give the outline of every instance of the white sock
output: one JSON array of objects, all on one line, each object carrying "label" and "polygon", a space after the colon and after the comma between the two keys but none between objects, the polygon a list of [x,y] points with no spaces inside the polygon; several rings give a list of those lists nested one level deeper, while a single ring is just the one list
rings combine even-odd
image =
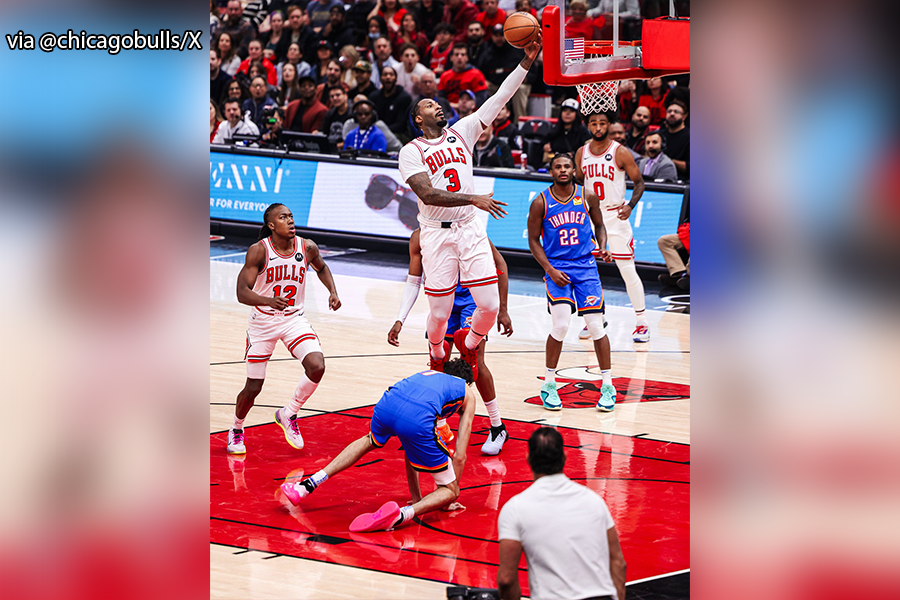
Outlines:
[{"label": "white sock", "polygon": [[443,340],[438,344],[434,344],[429,342],[431,350],[430,351],[432,357],[439,360],[443,359],[446,355],[443,345]]},{"label": "white sock", "polygon": [[323,471],[325,470],[320,470],[310,477],[311,480],[315,485],[317,487],[322,483],[328,479],[328,475]]},{"label": "white sock", "polygon": [[554,383],[555,383],[555,377],[556,369],[554,368],[547,368],[546,370],[545,379],[545,383],[549,382]]},{"label": "white sock", "polygon": [[440,419],[438,420],[437,421],[437,426],[440,427],[444,427],[446,424],[446,419]]},{"label": "white sock", "polygon": [[601,370],[603,385],[612,385],[611,380],[611,369],[607,369],[605,370]]},{"label": "white sock", "polygon": [[401,525],[410,521],[414,518],[415,514],[413,507],[411,505],[407,505],[400,508],[401,516],[399,520],[394,525],[394,527]]},{"label": "white sock", "polygon": [[244,419],[238,419],[236,415],[235,414],[234,420],[234,424],[233,429],[240,430],[244,429],[243,428]]},{"label": "white sock", "polygon": [[474,327],[469,329],[469,332],[465,339],[465,344],[467,348],[471,350],[477,348],[478,346],[485,337],[485,335],[477,334],[474,329]]},{"label": "white sock", "polygon": [[500,417],[499,407],[496,399],[492,399],[492,400],[484,402],[486,408],[490,417],[491,427],[498,427],[502,425],[502,421]]},{"label": "white sock", "polygon": [[285,408],[289,415],[296,415],[299,411],[305,402],[314,392],[319,385],[313,382],[304,374],[301,378],[299,383],[295,391],[293,398]]},{"label": "white sock", "polygon": [[640,310],[642,311],[636,311],[636,324],[645,326],[647,325],[647,321],[644,310]]}]

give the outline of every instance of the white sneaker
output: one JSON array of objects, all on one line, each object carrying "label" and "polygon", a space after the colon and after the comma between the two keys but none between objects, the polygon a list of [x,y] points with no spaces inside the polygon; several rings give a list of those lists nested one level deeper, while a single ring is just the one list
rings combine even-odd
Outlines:
[{"label": "white sneaker", "polygon": [[304,441],[300,432],[297,420],[297,415],[292,415],[289,419],[285,420],[282,415],[284,408],[275,411],[275,422],[283,429],[287,442],[296,449],[301,450],[304,446]]},{"label": "white sneaker", "polygon": [[648,342],[650,338],[648,326],[646,325],[637,325],[633,333],[633,338],[634,342]]},{"label": "white sneaker", "polygon": [[484,454],[494,456],[498,455],[502,449],[503,445],[508,438],[508,433],[505,424],[502,424],[497,427],[491,427],[487,439],[482,446],[481,451]]},{"label": "white sneaker", "polygon": [[227,454],[245,454],[246,450],[244,442],[244,433],[242,429],[232,429],[234,428],[228,430],[227,445]]},{"label": "white sneaker", "polygon": [[590,339],[590,334],[589,330],[587,326],[585,326],[583,330],[579,333],[579,339],[584,340]]}]

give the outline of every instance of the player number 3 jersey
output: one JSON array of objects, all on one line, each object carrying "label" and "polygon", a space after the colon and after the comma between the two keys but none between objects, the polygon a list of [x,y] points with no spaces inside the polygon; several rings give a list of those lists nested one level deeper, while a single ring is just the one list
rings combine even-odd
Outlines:
[{"label": "player number 3 jersey", "polygon": [[253,290],[257,294],[266,297],[282,296],[290,305],[283,311],[278,311],[268,306],[258,306],[254,307],[257,311],[270,315],[289,315],[303,312],[304,307],[306,276],[308,269],[307,258],[303,239],[299,237],[294,238],[294,251],[287,255],[282,255],[274,248],[271,239],[267,237],[262,240],[266,253],[265,258],[265,263],[258,275]]}]

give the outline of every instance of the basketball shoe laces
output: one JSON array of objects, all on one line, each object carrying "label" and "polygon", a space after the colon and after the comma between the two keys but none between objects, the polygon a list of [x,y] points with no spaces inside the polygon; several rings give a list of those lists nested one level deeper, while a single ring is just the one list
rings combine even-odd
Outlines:
[{"label": "basketball shoe laces", "polygon": [[242,444],[244,440],[243,430],[239,430],[233,429],[233,444],[238,445]]},{"label": "basketball shoe laces", "polygon": [[299,425],[297,422],[297,414],[291,416],[289,422],[289,426],[290,430],[294,433],[299,434]]}]

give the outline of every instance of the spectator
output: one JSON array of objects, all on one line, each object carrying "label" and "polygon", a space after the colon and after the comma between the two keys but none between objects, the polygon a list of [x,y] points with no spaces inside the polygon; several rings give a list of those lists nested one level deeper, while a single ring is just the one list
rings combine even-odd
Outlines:
[{"label": "spectator", "polygon": [[437,84],[434,72],[427,70],[419,79],[419,96],[416,97],[413,104],[417,104],[423,99],[430,99],[439,103],[444,113],[445,118],[450,122],[451,120],[455,123],[458,118],[457,112],[449,103],[445,98],[440,97],[437,90]]},{"label": "spectator", "polygon": [[398,60],[402,60],[403,47],[407,44],[412,44],[416,49],[419,57],[424,56],[428,49],[429,42],[427,36],[418,30],[418,25],[414,16],[411,12],[407,12],[404,16],[401,22],[401,29],[393,38],[394,58]]},{"label": "spectator", "polygon": [[474,65],[478,64],[484,49],[488,47],[485,41],[485,33],[484,28],[479,21],[474,21],[468,25],[467,32],[467,49],[470,62]]},{"label": "spectator", "polygon": [[284,56],[280,56],[277,51],[277,48],[282,36],[284,28],[284,14],[280,11],[276,10],[269,15],[270,27],[269,31],[260,33],[259,38],[263,45],[264,56],[271,56],[270,61],[276,64],[284,60]]},{"label": "spectator", "polygon": [[[350,6],[347,10],[346,18],[347,26],[353,29],[358,36],[365,36],[368,26],[368,15],[376,6],[375,0],[358,0],[355,2],[348,0]],[[361,40],[357,39],[354,43],[360,45]]]},{"label": "spectator", "polygon": [[624,144],[638,154],[643,154],[645,138],[649,131],[649,125],[651,117],[650,110],[647,106],[639,106],[635,110],[631,120],[632,124],[631,130],[627,133]]},{"label": "spectator", "polygon": [[676,167],[672,160],[664,152],[665,145],[660,130],[647,134],[645,142],[646,157],[641,157],[637,162],[637,167],[641,171],[644,181],[662,180],[667,181],[674,181],[678,178]]},{"label": "spectator", "polygon": [[232,80],[228,85],[223,96],[219,101],[218,106],[222,106],[225,100],[229,98],[234,98],[240,101],[241,106],[245,100],[250,97],[248,89],[237,80]]},{"label": "spectator", "polygon": [[325,81],[328,64],[334,57],[334,50],[330,43],[325,40],[319,40],[316,46],[317,58],[314,68],[314,77],[318,83],[322,83]]},{"label": "spectator", "polygon": [[492,29],[497,25],[504,25],[507,16],[506,11],[499,8],[498,0],[482,0],[481,5],[483,10],[478,15],[477,20],[482,24],[484,31],[484,38],[486,42],[490,41]]},{"label": "spectator", "polygon": [[457,107],[457,112],[456,116],[452,118],[448,118],[448,125],[452,126],[461,119],[474,113],[478,105],[475,98],[475,94],[470,90],[461,90],[459,93],[459,99]]},{"label": "spectator", "polygon": [[257,75],[251,79],[250,92],[250,98],[244,101],[242,108],[245,114],[249,112],[249,117],[256,125],[259,130],[265,129],[262,119],[262,113],[265,106],[276,106],[276,102],[267,93],[267,84],[263,75]]},{"label": "spectator", "polygon": [[618,121],[614,121],[609,124],[608,131],[608,137],[626,148],[632,155],[632,157],[636,162],[643,157],[632,150],[625,145],[625,141],[626,135],[624,125]]},{"label": "spectator", "polygon": [[233,77],[226,73],[221,68],[221,64],[220,53],[217,48],[210,51],[210,98],[218,102],[221,99],[228,85],[233,81]]},{"label": "spectator", "polygon": [[267,31],[270,23],[266,19],[271,11],[284,5],[284,0],[242,0],[243,7],[243,16],[249,20],[257,32]]},{"label": "spectator", "polygon": [[583,38],[586,40],[593,40],[595,36],[595,28],[593,19],[587,17],[588,9],[587,3],[582,0],[572,0],[569,6],[570,15],[565,22],[565,38]]},{"label": "spectator", "polygon": [[261,62],[266,72],[266,77],[269,85],[278,85],[278,76],[276,67],[269,61],[263,57],[263,48],[262,43],[258,40],[252,40],[248,47],[248,58],[241,62],[238,71],[240,73],[248,74],[249,67],[251,62]]},{"label": "spectator", "polygon": [[360,60],[360,56],[354,45],[348,45],[341,48],[339,55],[339,60],[341,64],[343,72],[342,80],[351,88],[356,85],[356,80],[352,68]]},{"label": "spectator", "polygon": [[365,44],[366,51],[364,53],[365,58],[371,61],[371,56],[374,50],[374,45],[376,40],[382,37],[390,38],[386,23],[382,17],[376,15],[368,20],[368,32]]},{"label": "spectator", "polygon": [[396,71],[402,66],[399,62],[393,58],[391,46],[389,39],[385,36],[381,36],[374,41],[371,61],[373,70],[372,73],[372,81],[376,87],[381,87],[380,77],[382,70],[385,66],[390,66]]},{"label": "spectator", "polygon": [[470,90],[475,94],[476,100],[479,105],[483,104],[487,97],[487,84],[483,74],[476,68],[469,64],[467,46],[463,43],[456,43],[453,48],[451,56],[451,69],[442,73],[438,88],[439,92],[453,105],[458,101],[460,91],[464,89]]},{"label": "spectator", "polygon": [[221,123],[213,140],[213,143],[222,144],[232,139],[233,135],[259,135],[259,128],[248,118],[242,120],[241,113],[241,106],[238,99],[230,98],[225,101],[223,106],[224,110],[225,121]]},{"label": "spectator", "polygon": [[349,91],[349,96],[355,99],[357,95],[361,94],[369,97],[378,89],[371,81],[372,66],[368,61],[360,60],[353,66],[353,70],[356,80],[356,86]]},{"label": "spectator", "polygon": [[311,133],[315,131],[321,131],[324,118],[327,108],[315,99],[316,84],[313,78],[309,76],[299,78],[300,98],[288,104],[285,113],[285,130]]},{"label": "spectator", "polygon": [[451,25],[446,23],[440,23],[436,26],[435,33],[435,38],[434,42],[426,53],[424,62],[434,73],[439,78],[448,67],[449,59],[452,48],[452,43],[455,32],[455,28]]},{"label": "spectator", "polygon": [[279,107],[273,107],[265,110],[263,120],[265,129],[260,138],[259,146],[278,148],[284,146],[284,142],[282,138],[283,125],[285,116],[284,111]]},{"label": "spectator", "polygon": [[311,76],[313,72],[312,66],[304,60],[302,60],[303,56],[300,44],[296,43],[292,43],[288,46],[286,60],[281,66],[279,74],[279,79],[283,78],[282,72],[284,65],[289,63],[295,66],[298,77]]},{"label": "spectator", "polygon": [[236,76],[236,80],[245,82],[249,89],[249,87],[253,79],[257,77],[262,77],[266,82],[266,94],[274,100],[278,94],[278,87],[268,83],[266,70],[262,62],[258,61],[254,62],[251,62],[246,76],[240,73]]},{"label": "spectator", "polygon": [[469,23],[476,20],[479,12],[473,3],[468,0],[447,0],[444,12],[443,22],[449,23],[453,25],[456,31],[454,39],[454,43],[465,43],[467,36],[467,28]]},{"label": "spectator", "polygon": [[383,152],[387,152],[387,142],[385,136],[375,124],[374,106],[370,100],[364,98],[355,102],[353,111],[357,127],[351,130],[344,140],[344,149],[371,150]]},{"label": "spectator", "polygon": [[504,140],[511,149],[519,150],[522,149],[522,141],[521,134],[518,127],[511,119],[511,101],[500,109],[498,115],[492,123],[495,136]]},{"label": "spectator", "polygon": [[638,98],[637,93],[637,87],[634,80],[620,80],[617,92],[618,116],[618,120],[624,123],[630,123],[632,116],[637,105]]},{"label": "spectator", "polygon": [[391,35],[396,34],[400,29],[403,16],[408,12],[404,8],[400,6],[399,0],[377,0],[376,8],[369,13],[370,18],[377,15],[384,19],[387,25],[387,33]]},{"label": "spectator", "polygon": [[416,18],[420,30],[426,33],[430,43],[434,41],[434,37],[436,33],[436,27],[443,21],[444,9],[443,1],[438,0],[421,0],[421,4],[416,9]]},{"label": "spectator", "polygon": [[545,154],[544,162],[548,162],[553,155],[560,153],[570,153],[574,156],[575,152],[589,140],[593,137],[582,122],[579,110],[580,106],[577,100],[569,98],[562,103],[559,119],[549,134],[544,149]]},{"label": "spectator", "polygon": [[[279,41],[276,51],[276,55],[288,58],[289,46],[297,43],[302,57],[311,57],[315,55],[315,48],[316,36],[312,29],[308,26],[308,16],[304,9],[296,5],[292,5],[287,9],[288,21],[288,30],[284,32]],[[298,68],[298,73],[302,72]]]},{"label": "spectator", "polygon": [[689,257],[686,264],[681,255],[682,251],[688,254],[689,248],[685,246],[685,239],[689,245],[689,223],[685,223],[679,227],[678,233],[661,236],[658,241],[658,246],[664,258],[668,273],[659,274],[658,280],[665,285],[678,288],[688,292],[690,284],[690,274]]},{"label": "spectator", "polygon": [[221,25],[221,20],[218,13],[218,9],[216,5],[215,0],[210,0],[210,38],[212,39],[216,35],[217,31]]},{"label": "spectator", "polygon": [[423,64],[419,62],[420,55],[417,49],[413,44],[406,43],[401,46],[401,67],[397,72],[397,84],[403,88],[412,98],[420,95],[419,84],[420,79],[425,73],[430,71]]},{"label": "spectator", "polygon": [[[477,65],[484,75],[487,81],[489,95],[496,93],[502,83],[519,64],[525,56],[524,51],[514,47],[506,42],[503,32],[503,26],[498,24],[491,29],[491,40],[483,53],[480,61]],[[532,85],[528,82],[533,78],[530,72],[525,81],[517,90],[512,99],[512,118],[515,123],[518,118],[527,114],[527,104]]]},{"label": "spectator", "polygon": [[[374,115],[376,119],[374,124],[385,137],[387,145],[387,152],[398,152],[402,148],[402,144],[398,139],[382,120],[378,119],[377,114]],[[344,122],[344,135],[345,139],[354,128],[357,123],[354,118]],[[353,99],[354,111],[359,102],[370,102],[366,96],[362,95],[358,95]]]},{"label": "spectator", "polygon": [[249,42],[255,38],[255,28],[247,18],[243,17],[243,6],[240,0],[228,0],[226,16],[219,29],[219,32],[226,32],[230,34],[230,40],[235,51],[241,58],[245,58],[247,54]]},{"label": "spectator", "polygon": [[476,143],[475,148],[473,153],[474,165],[481,167],[497,167],[514,168],[514,163],[510,147],[500,138],[493,135],[493,128],[492,124],[488,124],[487,128],[483,131]]},{"label": "spectator", "polygon": [[397,86],[397,72],[392,66],[386,66],[382,68],[381,87],[370,96],[372,103],[380,119],[384,121],[392,132],[400,138],[404,138],[408,127],[408,118],[412,100],[409,94],[401,87]]},{"label": "spectator", "polygon": [[338,149],[342,149],[344,140],[343,130],[343,126],[346,121],[352,119],[352,108],[350,104],[346,90],[341,86],[334,86],[328,89],[328,96],[330,104],[332,108],[328,110],[323,120],[321,132],[328,136],[329,140],[336,145]]},{"label": "spectator", "polygon": [[232,35],[226,31],[222,30],[217,35],[215,47],[218,51],[221,63],[221,69],[227,74],[233,77],[236,75],[241,64],[241,59],[234,48]]},{"label": "spectator", "polygon": [[331,7],[329,14],[329,21],[322,31],[322,39],[326,40],[335,48],[342,48],[347,45],[352,45],[356,43],[357,39],[357,32],[353,27],[346,23],[346,13],[342,3]]},{"label": "spectator", "polygon": [[687,106],[680,100],[673,100],[666,109],[665,128],[660,130],[665,141],[666,153],[675,165],[679,179],[690,180],[690,130],[684,123],[688,115]]},{"label": "spectator", "polygon": [[659,125],[664,121],[666,109],[664,102],[665,102],[665,92],[661,78],[657,77],[647,80],[646,85],[647,91],[639,96],[638,102],[638,106],[642,106],[647,107],[650,111],[651,116],[650,121],[650,125]]},{"label": "spectator", "polygon": [[286,63],[282,69],[282,80],[276,100],[278,106],[285,107],[292,101],[299,99],[300,95],[299,82],[299,78],[297,74],[296,67],[290,63]]},{"label": "spectator", "polygon": [[533,600],[599,598],[624,600],[626,566],[615,525],[606,504],[598,494],[584,486],[570,480],[563,472],[565,458],[562,435],[554,428],[540,427],[529,436],[527,461],[532,471],[534,482],[526,490],[510,499],[502,508],[498,520],[499,560],[497,582],[502,600],[519,599],[521,592],[518,577],[519,563],[523,550],[527,561],[530,593]]},{"label": "spectator", "polygon": [[351,87],[342,81],[343,73],[340,63],[337,59],[331,59],[327,65],[325,75],[325,80],[316,87],[316,100],[322,102],[324,97],[326,106],[331,107],[327,90],[335,86],[342,86],[346,92]]},{"label": "spectator", "polygon": [[316,34],[320,34],[325,27],[329,24],[331,17],[331,9],[335,7],[340,6],[343,10],[343,2],[340,0],[313,0],[306,5],[306,11],[309,18],[309,25]]},{"label": "spectator", "polygon": [[531,14],[536,18],[538,17],[537,11],[534,7],[534,5],[531,0],[515,0],[515,12],[527,12]]},{"label": "spectator", "polygon": [[210,142],[212,143],[220,125],[224,120],[217,105],[210,98]]}]

